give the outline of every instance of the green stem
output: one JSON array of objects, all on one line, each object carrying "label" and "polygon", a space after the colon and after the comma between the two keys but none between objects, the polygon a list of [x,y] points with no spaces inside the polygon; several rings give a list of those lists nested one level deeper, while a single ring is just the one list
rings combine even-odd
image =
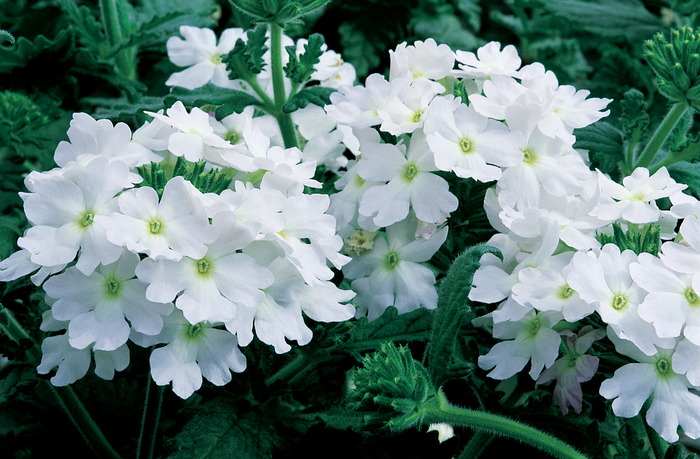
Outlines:
[{"label": "green stem", "polygon": [[4,331],[8,336],[9,338],[18,343],[23,339],[27,339],[33,341],[33,346],[26,352],[29,359],[29,363],[35,366],[39,365],[42,353],[39,347],[14,317],[10,310],[4,307],[0,303],[0,330]]},{"label": "green stem", "polygon": [[477,459],[486,447],[490,444],[494,437],[493,433],[477,430],[465,448],[460,455],[458,459]]},{"label": "green stem", "polygon": [[116,459],[120,458],[119,454],[115,451],[104,436],[102,432],[73,391],[71,387],[54,387],[49,381],[45,381],[62,406],[70,419],[76,427],[90,447],[95,453],[97,457],[104,458],[112,458]]},{"label": "green stem", "polygon": [[306,366],[307,362],[307,358],[305,354],[298,350],[296,357],[290,362],[284,366],[272,376],[266,379],[266,385],[270,385],[275,382],[279,380],[288,380],[300,371]]},{"label": "green stem", "polygon": [[159,386],[155,392],[151,390],[153,383],[149,372],[147,376],[148,380],[146,388],[145,401],[137,449],[137,459],[150,459],[154,457],[154,453],[162,405],[165,386]]},{"label": "green stem", "polygon": [[651,399],[648,399],[645,403],[639,415],[635,416],[632,420],[636,429],[640,434],[645,433],[650,443],[655,459],[662,459],[665,457],[668,444],[660,438],[659,434],[644,421],[646,414],[651,405]]},{"label": "green stem", "polygon": [[287,97],[284,85],[284,77],[282,63],[282,45],[281,41],[282,29],[277,23],[270,23],[271,39],[271,69],[275,107],[275,116],[278,122],[286,148],[297,147],[298,145],[295,128],[291,115],[282,111],[283,106],[287,101]]},{"label": "green stem", "polygon": [[441,390],[431,402],[426,403],[419,408],[418,412],[423,423],[435,423],[444,422],[454,425],[459,425],[470,428],[483,430],[493,434],[506,436],[530,445],[548,453],[555,457],[563,459],[585,459],[585,456],[560,440],[552,436],[516,421],[492,414],[453,406],[448,403]]},{"label": "green stem", "polygon": [[[122,44],[123,40],[116,0],[99,0],[99,5],[108,45],[109,50]],[[115,57],[115,65],[119,74],[128,79],[133,81],[136,79],[136,75],[134,63],[131,57],[131,49],[123,49]]]},{"label": "green stem", "polygon": [[[101,458],[116,458],[120,457],[105,438],[101,430],[92,418],[76,395],[70,387],[55,387],[47,380],[47,384],[68,416],[92,450]],[[30,339],[34,344],[27,352],[30,364],[37,366],[41,360],[41,351],[37,344],[13,316],[10,310],[0,305],[0,329],[6,333],[12,340],[18,342],[22,339]]]},{"label": "green stem", "polygon": [[675,154],[671,154],[662,161],[650,169],[650,174],[652,174],[659,170],[662,167],[667,167],[678,162],[682,161],[686,161],[691,162],[699,157],[700,157],[700,143],[693,143],[687,146],[680,151]]},{"label": "green stem", "polygon": [[689,107],[687,102],[679,102],[672,107],[661,124],[657,129],[653,136],[643,151],[639,159],[632,169],[639,167],[649,167],[677,123]]}]

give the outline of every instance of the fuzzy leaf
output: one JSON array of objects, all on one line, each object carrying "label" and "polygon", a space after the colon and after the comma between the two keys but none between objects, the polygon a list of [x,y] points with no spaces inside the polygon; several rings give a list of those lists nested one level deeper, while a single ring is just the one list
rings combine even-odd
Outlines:
[{"label": "fuzzy leaf", "polygon": [[439,387],[450,377],[449,370],[453,362],[453,357],[458,331],[462,320],[470,320],[474,315],[469,304],[468,295],[471,289],[474,273],[479,268],[481,256],[486,253],[492,253],[502,258],[500,251],[493,247],[485,245],[477,245],[468,249],[456,258],[452,266],[440,285],[438,292],[438,307],[434,314],[430,351],[430,362],[429,369],[435,386]]},{"label": "fuzzy leaf", "polygon": [[591,165],[610,175],[615,180],[621,177],[618,167],[619,162],[624,160],[624,153],[622,135],[623,133],[610,124],[602,121],[599,121],[584,128],[575,130],[576,142],[573,148],[588,150]]},{"label": "fuzzy leaf", "polygon": [[56,56],[68,55],[73,45],[72,35],[69,29],[63,29],[52,40],[42,35],[38,36],[32,41],[24,37],[19,37],[13,47],[0,47],[0,73],[6,73],[17,67],[22,67],[32,59],[42,54],[48,54]]},{"label": "fuzzy leaf", "polygon": [[351,429],[358,432],[363,426],[365,418],[365,414],[352,409],[348,409],[340,407],[333,407],[325,411],[300,415],[310,421],[318,419],[322,420],[327,426],[335,429],[344,430]]},{"label": "fuzzy leaf", "polygon": [[634,147],[645,139],[650,119],[649,115],[646,111],[646,103],[644,95],[636,89],[630,89],[625,93],[624,98],[621,102],[622,114],[620,117],[624,139]]},{"label": "fuzzy leaf", "polygon": [[331,103],[330,99],[330,95],[338,90],[331,88],[318,86],[314,86],[302,90],[292,96],[288,102],[282,108],[283,112],[287,113],[291,113],[299,109],[304,108],[310,103],[317,105],[322,107]]},{"label": "fuzzy leaf", "polygon": [[686,161],[682,161],[673,164],[668,167],[669,174],[673,179],[679,183],[684,183],[688,185],[688,187],[685,192],[694,196],[700,200],[700,162],[692,163]]},{"label": "fuzzy leaf", "polygon": [[631,43],[637,44],[641,42],[664,28],[661,19],[648,11],[640,0],[551,0],[542,4],[545,8],[556,15],[560,16],[573,25],[576,29],[584,31],[603,37],[614,38],[622,35]]},{"label": "fuzzy leaf", "polygon": [[99,22],[90,9],[86,6],[78,6],[73,0],[59,0],[58,4],[65,15],[71,23],[78,36],[79,41],[85,46],[93,50],[99,55],[104,55],[106,48],[106,42],[103,25]]},{"label": "fuzzy leaf", "polygon": [[168,452],[168,459],[216,459],[241,458],[252,459],[272,457],[273,448],[279,444],[280,440],[270,421],[257,411],[248,408],[244,410],[236,406],[231,400],[224,398],[218,398],[197,406],[194,416],[184,427],[180,433],[166,443],[165,447]]},{"label": "fuzzy leaf", "polygon": [[428,340],[430,333],[430,328],[432,321],[432,311],[422,308],[399,315],[397,309],[392,306],[386,309],[382,316],[370,322],[365,316],[354,322],[348,322],[349,330],[336,349],[348,351],[357,356],[361,351],[380,349],[382,343],[390,340],[396,342]]},{"label": "fuzzy leaf", "polygon": [[304,45],[304,53],[297,58],[296,53],[296,46],[290,46],[286,47],[289,59],[288,63],[284,68],[285,74],[294,82],[301,84],[307,82],[314,71],[314,65],[320,62],[320,56],[323,54],[322,47],[325,43],[323,36],[319,34],[312,34],[309,38],[308,44]]}]

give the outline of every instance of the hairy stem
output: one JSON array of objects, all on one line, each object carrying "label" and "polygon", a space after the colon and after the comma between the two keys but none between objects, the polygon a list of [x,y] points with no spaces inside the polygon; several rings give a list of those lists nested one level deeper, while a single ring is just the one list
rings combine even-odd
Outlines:
[{"label": "hairy stem", "polygon": [[282,107],[287,101],[287,97],[284,84],[284,78],[282,62],[282,45],[281,40],[282,30],[280,26],[275,23],[270,23],[271,39],[271,68],[275,106],[275,116],[278,122],[286,148],[297,147],[298,145],[294,124],[291,118],[291,115],[282,111]]},{"label": "hairy stem", "polygon": [[649,167],[654,160],[658,152],[663,145],[677,123],[681,118],[687,109],[689,108],[687,102],[679,102],[674,105],[668,113],[646,146],[639,159],[632,169],[639,167]]},{"label": "hairy stem", "polygon": [[147,382],[144,406],[137,450],[137,459],[153,459],[154,453],[163,399],[164,390],[165,386],[158,386],[156,390],[152,391],[153,382],[149,373],[147,376],[148,380]]},{"label": "hairy stem", "polygon": [[[123,40],[116,0],[99,0],[99,5],[106,37],[110,49],[121,44]],[[115,65],[117,70],[120,75],[132,81],[136,79],[135,65],[131,56],[131,49],[122,49],[115,57]]]},{"label": "hairy stem", "polygon": [[444,422],[454,425],[459,425],[470,428],[477,429],[497,435],[504,435],[537,448],[555,457],[562,459],[585,459],[585,456],[555,437],[516,421],[489,413],[466,409],[453,406],[448,403],[442,391],[438,391],[437,395],[432,402],[426,403],[418,409],[422,423],[435,423]]}]

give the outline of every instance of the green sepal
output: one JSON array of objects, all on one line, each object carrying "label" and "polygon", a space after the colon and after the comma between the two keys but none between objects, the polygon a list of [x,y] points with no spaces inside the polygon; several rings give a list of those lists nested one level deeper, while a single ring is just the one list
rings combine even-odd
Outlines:
[{"label": "green sepal", "polygon": [[456,99],[457,97],[461,98],[461,102],[467,105],[469,105],[468,92],[465,86],[465,82],[462,80],[456,80],[453,84],[453,95]]},{"label": "green sepal", "polygon": [[659,226],[654,224],[647,224],[640,228],[632,226],[625,232],[619,223],[613,223],[613,234],[605,233],[597,234],[596,239],[603,245],[611,243],[617,246],[621,252],[625,250],[631,250],[638,255],[642,253],[649,253],[657,257],[661,243]]},{"label": "green sepal", "polygon": [[336,89],[332,88],[317,86],[312,86],[312,87],[304,89],[293,95],[289,100],[282,108],[284,113],[291,113],[299,109],[304,108],[310,103],[323,107],[331,103],[330,98],[331,94],[337,91]]},{"label": "green sepal", "polygon": [[326,43],[322,35],[316,33],[309,36],[308,42],[304,47],[304,53],[297,58],[296,51],[296,46],[289,46],[285,48],[288,54],[289,60],[286,66],[284,67],[285,75],[295,83],[302,84],[308,81],[311,75],[315,70],[313,66],[320,62],[320,57],[323,53],[322,46]]},{"label": "green sepal", "polygon": [[136,185],[138,187],[146,186],[154,189],[157,193],[159,198],[162,197],[165,185],[168,180],[167,176],[158,163],[152,162],[148,165],[144,165],[136,168],[139,175],[143,178],[142,182]]},{"label": "green sepal", "polygon": [[482,254],[491,253],[503,260],[503,256],[497,248],[481,244],[469,248],[457,257],[442,281],[438,290],[438,305],[434,315],[431,339],[429,369],[435,387],[440,387],[447,380],[454,376],[453,369],[461,376],[465,369],[463,363],[456,363],[453,358],[459,329],[462,322],[471,320],[475,315],[470,306],[468,295],[471,289],[474,274],[479,267]]}]

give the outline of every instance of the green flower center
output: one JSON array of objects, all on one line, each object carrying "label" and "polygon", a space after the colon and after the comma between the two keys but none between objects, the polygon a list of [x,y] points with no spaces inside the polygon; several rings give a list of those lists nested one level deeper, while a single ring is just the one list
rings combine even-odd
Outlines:
[{"label": "green flower center", "polygon": [[225,140],[230,142],[232,144],[236,144],[236,143],[239,139],[239,135],[237,132],[233,131],[227,131],[224,137]]},{"label": "green flower center", "polygon": [[162,223],[158,220],[154,219],[149,222],[149,229],[150,233],[155,235],[160,233],[162,229]]},{"label": "green flower center", "polygon": [[203,258],[203,259],[198,260],[196,264],[198,273],[203,275],[209,272],[211,267],[211,263],[207,260]]},{"label": "green flower center", "polygon": [[423,112],[423,110],[419,110],[414,113],[412,120],[414,123],[418,123],[421,119]]},{"label": "green flower center", "polygon": [[697,295],[694,291],[692,287],[690,287],[685,291],[685,295],[684,293],[686,299],[690,305],[695,306],[699,304],[700,300]]},{"label": "green flower center", "polygon": [[465,138],[462,138],[459,143],[460,148],[464,154],[470,153],[472,150],[472,143],[469,139]]},{"label": "green flower center", "polygon": [[531,149],[525,149],[527,150],[523,150],[524,156],[523,162],[527,164],[531,164],[535,163],[536,159],[537,159],[534,153]]},{"label": "green flower center", "polygon": [[407,164],[404,170],[403,177],[407,182],[410,182],[415,178],[419,171],[415,164]]},{"label": "green flower center", "polygon": [[203,323],[199,323],[194,325],[189,325],[188,329],[187,330],[187,336],[190,338],[196,338],[204,328]]},{"label": "green flower center", "polygon": [[398,265],[400,261],[400,259],[397,253],[395,252],[389,252],[386,256],[384,261],[384,265],[387,270],[394,270]]},{"label": "green flower center", "polygon": [[612,308],[619,311],[623,309],[627,304],[627,300],[625,296],[621,294],[617,294],[613,299],[611,303]]},{"label": "green flower center", "polygon": [[537,316],[530,322],[528,331],[531,336],[536,336],[539,331],[541,327],[541,323],[540,319]]},{"label": "green flower center", "polygon": [[655,365],[657,373],[662,377],[667,377],[671,375],[672,371],[672,367],[671,362],[667,357],[661,357],[656,361]]},{"label": "green flower center", "polygon": [[92,224],[94,220],[94,215],[92,212],[86,211],[82,217],[79,221],[79,224],[84,228],[86,228]]},{"label": "green flower center", "polygon": [[567,299],[571,297],[575,292],[568,284],[561,289],[560,294],[561,298],[563,299]]},{"label": "green flower center", "polygon": [[120,291],[121,285],[119,281],[112,277],[106,279],[104,284],[105,288],[105,294],[110,297],[116,297]]}]

